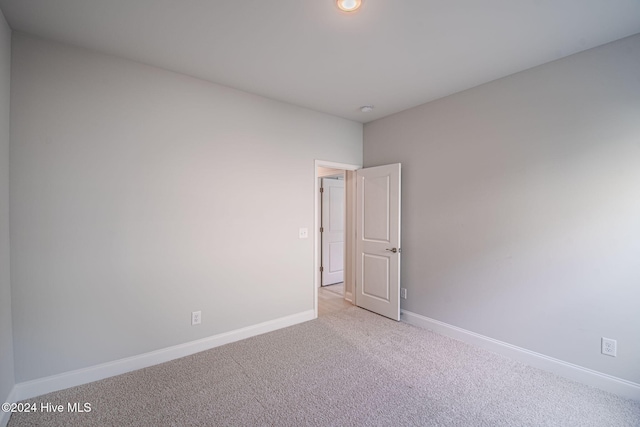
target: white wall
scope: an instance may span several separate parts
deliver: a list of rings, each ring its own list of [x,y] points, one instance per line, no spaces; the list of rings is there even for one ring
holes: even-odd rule
[[[362,162],[362,125],[137,63],[15,34],[13,48],[11,155],[11,263],[13,280],[16,381],[25,381],[147,352],[313,309],[313,239],[298,240],[298,227],[314,227],[314,159],[351,163]],[[202,309],[202,326],[190,326],[190,312]]]
[[[14,370],[12,324],[11,317],[10,257],[9,236],[9,150],[10,128],[10,81],[11,59],[11,31],[0,10],[0,402],[5,402],[14,385]],[[0,412],[0,421],[3,416]]]
[[[640,34],[502,79],[365,125],[364,132],[364,166],[398,162],[403,163],[403,286],[408,287],[408,299],[402,303],[405,310],[543,354],[640,384]],[[602,336],[619,340],[617,359],[599,354]]]

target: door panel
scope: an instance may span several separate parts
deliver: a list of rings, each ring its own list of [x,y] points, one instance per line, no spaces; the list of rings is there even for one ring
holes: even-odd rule
[[[358,264],[356,268],[356,305],[395,320],[400,320],[400,222],[401,164],[388,165],[362,169],[357,171],[357,256]]]
[[[322,265],[323,269],[321,282],[322,286],[343,282],[344,278],[344,234],[345,236],[344,223],[345,216],[344,209],[344,180],[322,178],[322,212],[321,225],[323,229],[321,236],[322,242]]]
[[[363,254],[363,294],[369,297],[377,299],[387,303],[389,302],[389,258],[368,254]]]
[[[329,244],[329,263],[328,267],[329,273],[343,272],[344,268],[344,242],[334,242]]]
[[[362,198],[364,206],[363,211],[368,213],[362,218],[363,222],[363,239],[370,241],[376,241],[388,243],[390,238],[389,233],[389,205],[390,181],[388,176],[382,176],[359,181],[362,183]]]

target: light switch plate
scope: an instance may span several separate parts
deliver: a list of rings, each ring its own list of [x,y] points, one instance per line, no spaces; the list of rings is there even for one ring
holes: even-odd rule
[[[304,227],[305,228],[299,228],[299,239],[304,239],[308,238],[308,228]]]

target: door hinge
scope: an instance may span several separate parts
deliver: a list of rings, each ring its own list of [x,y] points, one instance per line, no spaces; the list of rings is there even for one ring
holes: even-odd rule
[[[321,265],[320,270],[320,272],[323,272],[324,269]]]
[[[322,227],[320,227],[320,231],[321,233],[324,232],[324,228]]]
[[[322,187],[320,187],[320,193],[323,193],[324,192],[324,188]]]

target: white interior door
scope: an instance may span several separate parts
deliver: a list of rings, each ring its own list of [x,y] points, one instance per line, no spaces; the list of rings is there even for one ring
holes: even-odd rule
[[[357,216],[356,225],[357,229],[356,246],[357,255],[356,276],[356,305],[395,320],[400,320],[400,260],[401,256],[400,225],[401,164],[393,164],[357,170]]]
[[[322,286],[343,282],[344,278],[344,256],[345,232],[344,221],[345,217],[344,208],[345,193],[344,180],[325,178],[322,179],[322,218],[321,222],[322,256]]]

